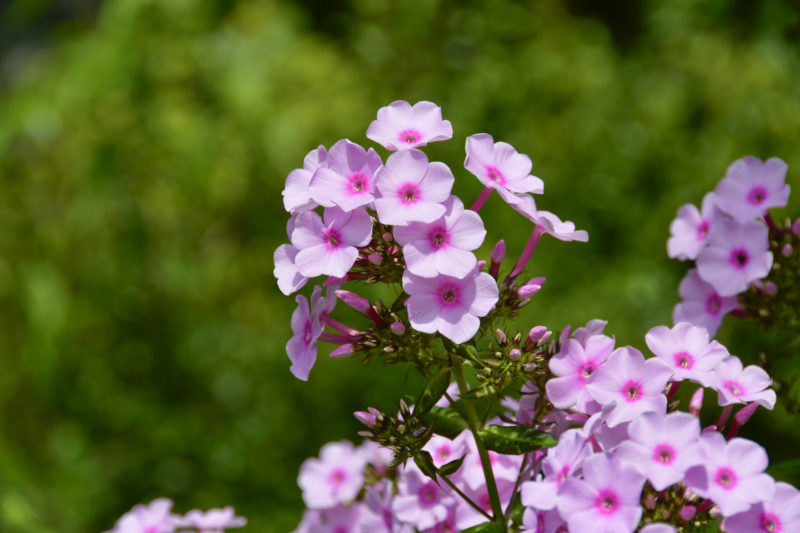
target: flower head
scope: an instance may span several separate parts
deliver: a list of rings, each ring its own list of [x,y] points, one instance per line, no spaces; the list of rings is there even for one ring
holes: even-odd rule
[[[346,212],[336,207],[325,209],[322,219],[316,212],[310,211],[304,212],[297,216],[291,236],[292,245],[299,250],[295,257],[295,264],[299,273],[303,276],[308,277],[327,275],[339,278],[345,276],[359,255],[356,247],[368,245],[372,234],[372,220],[364,208]]]
[[[470,136],[466,141],[466,153],[465,168],[479,179],[484,186],[498,191],[505,201],[511,204],[519,203],[520,199],[515,193],[543,193],[544,184],[541,179],[530,174],[532,167],[531,159],[526,155],[518,153],[512,146],[504,142],[495,143],[490,135],[482,133]]]
[[[724,522],[725,531],[729,533],[788,533],[800,530],[800,491],[785,482],[778,482],[775,486],[775,493],[772,499],[757,503],[748,510],[729,517]]]
[[[737,403],[745,403],[754,401],[768,409],[773,409],[776,401],[776,391],[767,388],[773,383],[765,369],[755,365],[743,366],[741,361],[738,357],[733,356],[720,363],[716,371],[716,380],[713,384],[713,388],[719,393],[719,405],[727,405]]]
[[[182,521],[182,527],[191,527],[195,528],[201,533],[223,533],[225,529],[243,527],[247,522],[245,518],[235,516],[234,508],[229,506],[221,509],[211,509],[205,512],[198,510],[192,510],[187,513]]]
[[[172,503],[169,499],[163,498],[159,498],[146,505],[140,504],[133,507],[130,511],[119,518],[113,529],[106,533],[172,533],[180,524],[180,517],[171,513]]]
[[[302,490],[304,501],[307,507],[314,509],[328,508],[354,499],[362,487],[364,480],[363,472],[367,462],[365,456],[348,441],[339,441],[325,444],[320,451],[319,458],[309,458],[302,464],[298,480],[298,484]]]
[[[379,109],[377,113],[377,119],[372,121],[365,136],[391,150],[403,150],[425,146],[428,142],[450,139],[453,134],[451,122],[442,119],[441,108],[432,102],[421,101],[411,106],[408,102],[400,100]]]
[[[736,296],[721,297],[712,285],[702,280],[696,269],[690,269],[679,285],[679,294],[684,300],[675,306],[673,313],[673,319],[674,323],[685,322],[706,328],[710,336],[714,335],[721,324],[723,316],[738,306]]]
[[[373,149],[366,150],[357,144],[345,139],[337,142],[331,149],[327,156],[326,166],[319,168],[314,174],[309,185],[309,192],[312,198],[320,205],[327,207],[337,206],[346,212],[373,202],[374,197],[375,183],[375,174],[382,164],[380,157]]]
[[[667,240],[667,248],[669,257],[684,260],[696,258],[698,254],[707,243],[712,225],[719,216],[713,193],[707,193],[703,199],[700,212],[693,204],[686,204],[679,208],[677,218],[673,220],[670,226],[671,237]]]
[[[585,346],[575,339],[567,339],[559,353],[550,359],[549,365],[550,369],[556,377],[549,380],[546,384],[547,397],[557,408],[566,409],[575,406],[580,410],[586,412],[586,403],[592,399],[586,390],[587,383],[596,370],[600,368],[614,349],[614,339],[605,335],[593,335],[587,338]]]
[[[746,221],[763,216],[770,207],[781,207],[787,205],[790,188],[785,182],[785,175],[788,167],[782,160],[773,157],[764,162],[754,156],[747,156],[732,163],[729,167],[725,176],[718,185],[715,192],[717,205],[723,210],[740,221]]]
[[[658,326],[651,329],[645,336],[646,343],[652,352],[672,369],[674,375],[672,379],[676,381],[687,379],[709,387],[715,379],[714,371],[720,363],[729,356],[727,349],[717,341],[710,341],[708,332],[705,328],[685,322],[680,322],[671,329],[664,326]]]

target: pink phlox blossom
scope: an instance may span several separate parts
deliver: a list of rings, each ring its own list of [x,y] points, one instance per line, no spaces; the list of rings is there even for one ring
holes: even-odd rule
[[[544,511],[538,511],[532,508],[527,507],[523,515],[523,525],[525,533],[569,533],[566,523],[561,517],[556,509]]]
[[[113,529],[106,533],[172,533],[180,524],[180,516],[171,513],[172,501],[165,498],[159,498],[146,505],[138,504],[118,519]]]
[[[572,241],[587,242],[589,238],[588,233],[584,230],[576,230],[575,224],[571,221],[562,221],[556,214],[543,210],[537,210],[533,196],[527,195],[516,195],[518,202],[511,204],[512,208],[530,220],[544,232],[559,240],[566,241]]]
[[[608,418],[616,409],[616,401],[602,406],[601,410],[589,416],[580,430],[582,435],[586,442],[591,444],[594,451],[611,452],[620,444],[628,439],[628,422],[617,424],[612,427],[608,425]]]
[[[294,533],[367,533],[366,525],[365,518],[372,514],[366,506],[359,502],[349,506],[339,504],[333,507],[306,511],[300,524]]]
[[[364,469],[366,465],[366,458],[348,441],[339,441],[326,443],[320,451],[320,458],[309,458],[302,464],[298,478],[298,484],[302,490],[303,499],[307,507],[313,509],[329,508],[353,500],[361,489],[364,482]]]
[[[777,482],[775,486],[775,493],[773,499],[754,504],[749,510],[726,518],[724,522],[724,528],[727,533],[788,533],[800,531],[800,491],[789,484],[784,482]]]
[[[448,514],[448,508],[455,504],[455,496],[448,490],[441,487],[433,480],[427,477],[412,463],[407,463],[405,467],[400,471],[397,484],[398,492],[393,501],[392,509],[397,519],[422,530],[432,527],[438,523],[444,521]]]
[[[467,436],[469,432],[465,430],[452,440],[440,435],[433,435],[423,448],[423,450],[428,451],[431,455],[434,465],[439,468],[448,463],[462,457],[468,452],[467,445]]]
[[[542,461],[541,467],[543,478],[536,480],[524,482],[521,486],[521,502],[526,506],[541,510],[555,509],[557,502],[557,490],[565,480],[579,475],[583,461],[594,453],[579,429],[572,429],[564,432],[556,446],[548,449],[546,457]]]
[[[420,101],[411,106],[407,101],[399,100],[379,109],[377,113],[377,119],[372,121],[366,132],[366,137],[393,151],[411,149],[426,145],[430,142],[452,139],[453,131],[450,121],[442,119],[441,108],[432,102]]]
[[[515,193],[542,193],[544,189],[543,181],[539,178],[530,174],[532,167],[532,162],[527,155],[518,153],[510,144],[503,142],[494,142],[491,135],[483,133],[472,135],[466,139],[466,157],[464,165],[467,170],[477,177],[484,186],[496,190],[507,203],[514,204],[519,203],[520,199]]]
[[[447,508],[447,514],[445,518],[431,527],[420,532],[422,533],[455,533],[486,522],[486,518],[476,511],[458,496]]]
[[[307,284],[308,278],[300,274],[295,262],[298,251],[295,247],[290,244],[283,244],[276,249],[273,256],[274,266],[273,274],[277,280],[278,286],[282,293],[287,296],[295,292]]]
[[[763,216],[770,207],[781,207],[787,205],[790,188],[785,182],[785,177],[788,166],[782,160],[773,157],[764,162],[754,156],[747,156],[732,163],[729,167],[725,176],[716,187],[716,204],[723,210],[741,222]]]
[[[438,332],[455,343],[463,343],[472,338],[478,331],[480,324],[479,318],[488,314],[499,298],[499,292],[495,280],[489,274],[480,272],[476,268],[471,274],[462,279],[443,275],[433,278],[423,278],[406,271],[403,275],[403,288],[410,296],[407,301],[409,321],[414,329],[426,333]]]
[[[443,216],[429,223],[413,222],[406,226],[397,226],[394,231],[395,240],[401,245],[408,270],[416,275],[428,278],[443,274],[459,278],[466,276],[475,268],[477,261],[472,251],[478,248],[484,240],[486,233],[483,222],[478,214],[470,210],[465,210],[461,200],[452,195],[443,204],[446,210]]]
[[[702,465],[691,468],[686,474],[685,479],[688,487],[702,497],[709,498],[717,505],[723,516],[727,517],[748,510],[752,504],[771,500],[775,492],[775,481],[764,471],[769,463],[765,449],[754,442],[741,438],[735,438],[727,442],[721,433],[715,432],[701,434],[700,440],[706,449],[706,462]]]
[[[326,163],[327,153],[324,146],[320,146],[316,149],[311,151],[305,156],[303,168],[293,170],[286,179],[285,188],[282,193],[285,210],[294,215],[314,208],[318,205],[311,197],[309,189],[309,185],[314,174],[319,168],[324,167]]]
[[[705,448],[699,441],[701,429],[699,419],[688,413],[674,412],[665,416],[656,412],[649,412],[641,415],[630,423],[628,429],[629,439],[621,443],[614,451],[614,455],[633,467],[648,479],[655,489],[660,491],[682,480],[686,471],[692,467],[703,464],[705,457]]]
[[[582,469],[583,479],[570,478],[564,481],[558,492],[558,511],[568,524],[570,531],[577,532],[599,531],[621,533],[632,533],[638,524],[642,514],[642,508],[640,504],[641,493],[645,479],[633,468],[620,462],[617,458],[604,454],[596,454],[584,460]]]
[[[393,514],[392,505],[394,495],[391,482],[383,480],[366,487],[362,509],[361,526],[359,533],[414,533],[414,528],[407,524],[401,524]]]
[[[752,281],[763,278],[769,273],[773,260],[773,255],[768,249],[768,230],[765,225],[757,221],[740,222],[731,220],[720,220],[712,229],[707,247],[701,251],[697,258],[697,269],[701,278],[713,286],[720,296],[733,296],[745,290]]]
[[[536,405],[540,397],[540,393],[536,384],[532,382],[527,382],[522,386],[520,399],[518,400],[510,396],[505,397],[501,402],[504,407],[509,410],[519,425],[530,426],[536,421]]]
[[[366,150],[359,145],[348,140],[344,139],[333,145],[327,157],[326,165],[318,169],[314,174],[309,185],[309,192],[314,201],[324,207],[330,207],[337,206],[346,212],[371,203],[374,199],[375,183],[375,174],[382,164],[380,157],[373,149]]]
[[[680,207],[677,216],[670,225],[670,231],[671,235],[667,242],[668,257],[684,260],[694,260],[706,244],[713,224],[719,216],[713,193],[707,193],[703,198],[701,210],[691,204],[686,204]]]
[[[369,243],[372,233],[372,220],[363,207],[346,213],[336,206],[324,210],[323,219],[314,211],[303,212],[296,217],[294,229],[291,235],[292,245],[299,250],[294,260],[300,274],[307,277],[327,275],[339,278],[344,277],[356,261],[358,254],[357,247],[364,246]]]
[[[189,527],[196,528],[199,533],[224,533],[225,529],[242,527],[246,525],[247,521],[245,518],[236,516],[233,507],[228,506],[224,508],[214,508],[205,512],[196,509],[188,512],[184,517],[182,521],[182,527]]]
[[[576,329],[572,333],[571,337],[580,343],[585,349],[586,345],[586,341],[593,336],[603,334],[607,321],[599,319],[591,319],[586,325]],[[562,344],[565,342],[563,339]]]
[[[719,405],[755,402],[768,409],[773,409],[776,401],[776,394],[774,390],[766,388],[772,384],[772,380],[764,369],[755,365],[744,367],[740,359],[734,355],[719,364],[716,370],[716,379],[712,386],[718,393]]]
[[[646,525],[637,531],[639,533],[677,533],[677,529],[673,525],[660,522],[658,523],[651,523]]]
[[[441,217],[447,212],[443,204],[449,197],[455,179],[448,166],[440,162],[430,162],[422,151],[412,149],[396,152],[389,157],[384,167],[377,174],[377,187],[379,194],[374,203],[379,219],[383,224],[403,226],[413,222],[431,223]]]
[[[310,305],[304,296],[299,295],[295,298],[298,306],[292,314],[291,325],[293,332],[293,336],[287,343],[286,348],[287,354],[292,364],[290,371],[299,379],[306,381],[316,359],[317,351],[317,341],[325,328],[321,318],[332,311],[336,301],[335,294],[329,290],[323,298],[321,287],[315,286],[313,290]]]
[[[665,326],[656,326],[647,333],[645,338],[647,345],[654,354],[671,368],[673,372],[672,381],[689,380],[707,387],[713,383],[716,376],[714,371],[722,361],[730,356],[727,349],[717,341],[710,341],[708,331],[703,327],[693,325],[687,322],[680,322],[670,329]]]
[[[627,346],[614,350],[602,367],[595,371],[587,385],[588,392],[600,404],[609,404],[615,401],[615,408],[608,414],[607,423],[611,428],[620,423],[628,421],[647,411],[665,412],[667,400],[663,390],[672,374],[671,369],[659,359],[645,360],[642,354],[637,349]]]
[[[696,269],[690,269],[679,285],[679,293],[683,301],[677,304],[673,312],[673,319],[674,323],[687,322],[706,328],[710,336],[714,336],[722,322],[724,315],[738,307],[737,298],[733,296],[723,297],[719,295],[712,285],[702,280]]]
[[[587,403],[593,400],[587,391],[587,383],[594,373],[602,366],[614,349],[614,339],[605,335],[594,335],[587,338],[585,346],[573,338],[567,340],[558,353],[550,359],[549,368],[556,377],[549,380],[546,384],[547,397],[558,409],[566,409],[576,406],[580,410],[586,413]]]

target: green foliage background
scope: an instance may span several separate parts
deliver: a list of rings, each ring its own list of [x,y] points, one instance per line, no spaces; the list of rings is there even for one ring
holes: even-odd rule
[[[396,99],[435,101],[454,125],[454,140],[429,147],[429,156],[449,163],[457,176],[455,192],[471,203],[479,185],[462,167],[464,137],[484,131],[530,155],[547,191],[537,202],[590,232],[588,245],[543,240],[528,271],[549,281],[514,327],[579,325],[603,317],[619,341],[643,347],[644,332],[669,320],[685,265],[666,258],[667,229],[680,203],[699,203],[733,160],[747,154],[782,157],[789,165],[789,181],[797,191],[800,165],[800,11],[792,1],[698,0],[612,2],[404,0],[277,1],[125,0],[107,1],[15,0],[0,8],[0,530],[19,533],[104,531],[132,505],[163,495],[175,499],[177,511],[231,504],[251,521],[245,531],[286,532],[297,524],[303,506],[295,482],[300,463],[328,440],[354,438],[358,427],[350,412],[371,405],[389,408],[402,391],[417,392],[421,384],[402,369],[320,357],[307,384],[292,378],[284,351],[294,300],[280,295],[272,276],[272,251],[287,240],[280,193],[286,176],[310,149],[345,137],[360,143],[378,108]],[[796,417],[781,410],[757,413],[747,433],[765,443],[774,462],[796,458],[800,437]],[[490,232],[483,253],[504,237],[512,258],[523,248],[530,227],[494,196],[481,213]],[[746,360],[783,351],[777,337],[729,320],[718,337]],[[798,193],[776,218],[800,214]],[[775,474],[798,482],[797,463]]]

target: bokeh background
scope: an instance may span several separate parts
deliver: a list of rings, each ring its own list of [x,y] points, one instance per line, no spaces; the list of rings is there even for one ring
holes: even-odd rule
[[[515,327],[579,325],[603,317],[619,341],[644,348],[644,332],[669,321],[685,265],[666,258],[667,229],[680,203],[699,203],[733,160],[747,154],[782,157],[790,166],[788,181],[800,191],[800,9],[794,1],[702,0],[657,1],[367,0],[7,0],[0,3],[0,531],[17,533],[105,531],[133,504],[168,495],[179,511],[231,504],[251,521],[244,531],[287,532],[298,523],[303,506],[295,480],[300,464],[327,440],[354,438],[359,426],[349,413],[370,405],[388,408],[403,391],[417,392],[419,383],[402,368],[327,358],[324,348],[307,384],[292,378],[284,350],[294,300],[279,294],[272,275],[272,250],[287,240],[280,193],[286,176],[311,148],[345,138],[367,145],[365,130],[378,108],[396,99],[435,101],[454,125],[454,140],[430,146],[429,156],[449,163],[457,176],[455,192],[471,203],[480,187],[462,167],[464,137],[484,131],[530,155],[547,191],[536,203],[590,231],[588,245],[543,239],[529,271],[549,279]],[[789,466],[800,445],[800,418],[781,409],[758,413],[746,432],[764,442],[782,478],[799,482]],[[530,227],[494,196],[482,212],[490,233],[482,253],[504,237],[512,257],[521,252]],[[718,337],[749,362],[784,350],[776,336],[728,319]],[[799,192],[776,218],[800,214]]]

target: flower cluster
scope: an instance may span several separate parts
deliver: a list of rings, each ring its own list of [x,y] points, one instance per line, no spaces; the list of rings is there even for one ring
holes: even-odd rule
[[[235,516],[234,508],[211,509],[205,512],[196,509],[190,511],[183,516],[172,513],[172,501],[165,498],[159,498],[146,505],[137,505],[119,519],[112,530],[106,533],[224,533],[226,529],[243,527],[246,523],[246,519]]]

